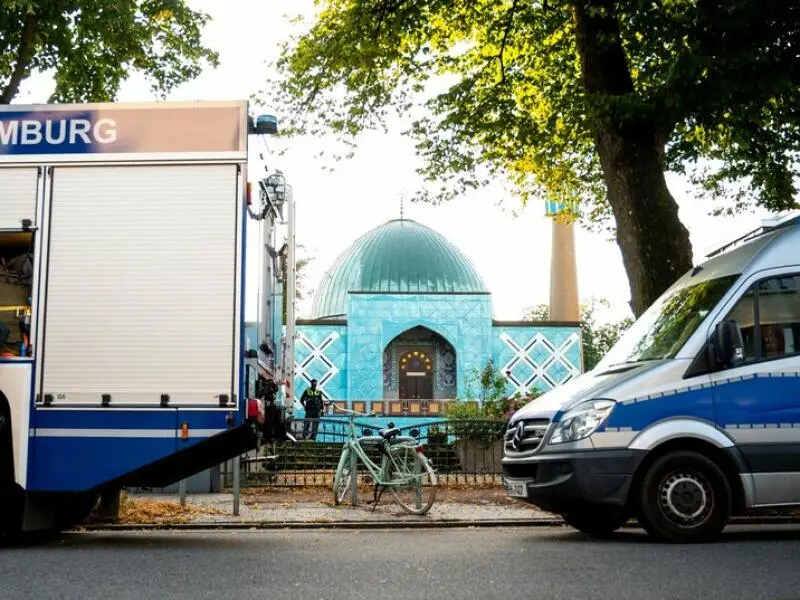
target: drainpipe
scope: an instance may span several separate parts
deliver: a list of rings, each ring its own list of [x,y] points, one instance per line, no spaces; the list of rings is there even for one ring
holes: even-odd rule
[[[295,234],[296,230],[295,213],[295,205],[291,185],[286,185],[287,223],[287,256],[286,267],[287,287],[286,334],[285,338],[286,342],[284,353],[282,374],[285,388],[285,405],[287,418],[293,415],[294,406],[295,352],[295,337],[296,333],[295,318],[296,292],[296,251]]]

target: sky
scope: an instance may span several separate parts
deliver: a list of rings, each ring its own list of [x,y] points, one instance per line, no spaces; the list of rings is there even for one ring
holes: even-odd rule
[[[251,180],[264,173],[257,154],[263,153],[267,168],[282,170],[295,195],[297,240],[314,259],[306,270],[308,285],[313,289],[337,256],[364,232],[400,215],[401,198],[410,196],[422,182],[414,170],[418,163],[412,142],[396,128],[388,133],[370,132],[361,136],[355,157],[338,165],[332,173],[314,155],[325,147],[324,139],[281,140],[288,151],[280,157],[270,153],[277,145],[267,139],[251,142],[252,157],[249,173]],[[550,221],[544,216],[544,206],[532,205],[522,208],[518,199],[502,184],[473,192],[447,204],[436,206],[404,202],[404,215],[438,231],[458,247],[474,264],[492,292],[495,319],[520,320],[526,307],[548,302],[549,290]],[[167,100],[246,100],[263,88],[268,71],[267,61],[277,59],[280,42],[297,29],[288,23],[288,15],[312,15],[314,0],[187,0],[191,7],[209,13],[212,19],[204,31],[204,43],[220,53],[220,65],[174,91]],[[576,250],[580,299],[605,298],[612,307],[598,316],[603,322],[629,316],[629,288],[618,246],[604,235],[576,229]],[[680,208],[680,218],[690,231],[696,262],[700,262],[708,250],[757,227],[765,212],[726,218],[707,216],[710,205],[693,199],[689,183],[671,174],[667,183]],[[53,86],[51,76],[45,74],[28,79],[15,103],[45,102]],[[123,86],[117,100],[141,102],[155,99],[143,77],[131,77]],[[248,262],[247,277],[253,282],[259,269],[257,259]],[[254,294],[248,294],[246,319],[255,318]],[[300,317],[307,315],[311,305],[309,296],[296,307]],[[250,236],[249,256],[257,256],[257,238]],[[280,112],[264,106],[257,112],[274,113],[280,121]]]

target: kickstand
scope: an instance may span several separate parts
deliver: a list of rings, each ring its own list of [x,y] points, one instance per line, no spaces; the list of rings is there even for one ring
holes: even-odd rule
[[[376,484],[374,489],[373,500],[373,505],[372,512],[374,512],[379,502],[381,496],[383,492],[382,486]]]

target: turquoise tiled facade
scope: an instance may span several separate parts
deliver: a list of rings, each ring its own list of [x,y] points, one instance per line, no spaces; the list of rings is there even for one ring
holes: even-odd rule
[[[420,325],[439,334],[454,346],[456,353],[457,393],[450,399],[469,399],[469,380],[474,371],[482,368],[489,359],[508,378],[507,393],[524,395],[533,389],[544,392],[564,383],[582,373],[580,335],[578,326],[560,326],[493,323],[489,314],[490,307],[486,297],[427,298],[415,297],[394,298],[384,295],[373,297],[366,296],[350,299],[351,316],[346,325],[308,324],[298,326],[296,391],[298,399],[314,377],[327,399],[334,400],[378,400],[384,398],[384,349],[398,334]],[[459,319],[465,312],[471,317]]]
[[[439,234],[410,220],[393,220],[371,230],[337,258],[319,286],[312,313],[314,318],[298,322],[296,343],[295,410],[300,417],[303,412],[298,400],[314,378],[326,399],[350,404],[355,401],[394,401],[405,399],[398,383],[401,357],[410,356],[409,349],[422,348],[432,363],[430,400],[471,400],[475,392],[470,383],[472,376],[490,361],[507,376],[507,394],[549,390],[579,375],[582,370],[580,329],[577,324],[493,322],[491,295],[469,260]]]
[[[325,324],[320,326],[298,325],[295,346],[296,367],[295,378],[295,388],[298,400],[313,378],[317,379],[319,387],[327,399],[339,400],[347,398],[347,379],[348,373],[347,366],[348,338],[346,326]]]
[[[493,343],[492,352],[494,364],[507,375],[508,383],[507,392],[511,394],[518,392],[522,394],[534,390],[545,392],[579,375],[582,371],[580,332],[576,327],[556,326],[533,326],[496,324],[493,328]]]
[[[456,349],[456,373],[463,373],[475,367],[480,368],[491,352],[491,305],[489,295],[423,295],[359,294],[350,296],[348,308],[348,354],[350,370],[348,380],[349,399],[374,399],[383,398],[383,350],[399,335],[417,326],[422,326],[440,335]],[[457,393],[460,398],[464,396],[464,377],[457,377]]]

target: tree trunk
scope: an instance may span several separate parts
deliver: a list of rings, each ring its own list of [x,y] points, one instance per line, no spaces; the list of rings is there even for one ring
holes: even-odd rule
[[[24,21],[20,35],[20,40],[17,52],[15,65],[10,77],[5,87],[0,94],[0,104],[9,104],[18,93],[21,82],[27,74],[35,47],[36,29],[36,15],[33,13],[28,13]]]
[[[645,111],[628,110],[626,114],[608,107],[607,101],[624,97],[633,98],[635,93],[626,56],[619,37],[619,26],[614,11],[615,0],[576,0],[574,4],[577,46],[581,61],[584,86],[591,99],[603,99],[605,107],[598,106],[592,120],[593,132],[611,207],[616,221],[617,239],[629,281],[632,311],[637,318],[681,275],[692,267],[692,251],[688,232],[679,219],[677,205],[666,185],[663,156],[666,134],[657,130],[655,117]]]

